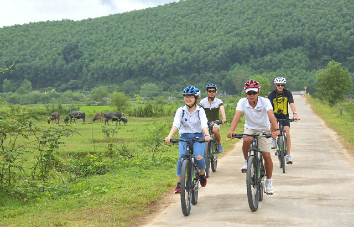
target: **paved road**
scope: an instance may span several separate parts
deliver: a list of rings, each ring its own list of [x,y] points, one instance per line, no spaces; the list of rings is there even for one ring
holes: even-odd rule
[[[353,156],[348,154],[335,139],[335,133],[326,127],[323,121],[313,113],[303,96],[294,96],[298,114],[302,120],[291,125],[293,165],[286,165],[286,174],[282,174],[277,158],[272,154],[274,164],[273,177],[273,186],[275,191],[273,195],[264,195],[264,200],[260,203],[258,211],[251,212],[248,205],[246,192],[245,175],[240,172],[243,161],[241,149],[241,143],[237,143],[234,149],[219,160],[217,172],[211,174],[206,187],[200,190],[198,204],[192,207],[189,217],[183,216],[180,205],[179,196],[172,194],[163,201],[164,207],[157,213],[147,218],[145,227],[174,226],[301,226],[354,226],[354,162]]]

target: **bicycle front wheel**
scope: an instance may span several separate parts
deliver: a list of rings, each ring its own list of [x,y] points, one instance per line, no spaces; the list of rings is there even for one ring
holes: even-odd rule
[[[258,207],[259,197],[259,189],[258,178],[259,168],[257,168],[257,161],[255,157],[253,156],[249,156],[248,158],[247,171],[246,181],[247,189],[247,194],[249,206],[252,212],[253,212],[257,211]]]
[[[205,147],[204,156],[206,166],[205,171],[206,177],[209,178],[210,165],[210,161],[211,151],[210,152],[211,146],[211,142],[209,142],[211,141],[207,142]]]
[[[199,176],[200,176],[199,172],[196,167],[194,168],[195,176],[193,182],[192,199],[192,204],[195,205],[197,204],[198,198],[198,194]]]
[[[285,137],[282,136],[281,139],[281,145],[280,143],[281,147],[280,145],[281,149],[281,158],[280,156],[281,160],[281,164],[283,171],[284,174],[285,172],[285,151],[286,153],[285,148]]]
[[[187,216],[190,214],[191,206],[191,201],[193,188],[192,169],[192,164],[190,160],[184,160],[182,164],[181,173],[181,190],[180,194],[181,200],[181,205],[182,211],[185,216]]]
[[[215,172],[217,167],[217,144],[216,142],[212,142],[211,145],[212,149],[211,150],[211,168],[213,172]]]

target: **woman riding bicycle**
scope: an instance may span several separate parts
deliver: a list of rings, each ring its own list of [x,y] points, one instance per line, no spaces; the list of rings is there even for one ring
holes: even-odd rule
[[[179,130],[181,140],[182,139],[193,139],[193,138],[205,139],[205,141],[209,141],[210,139],[208,128],[206,115],[204,109],[198,106],[197,103],[198,98],[200,95],[199,89],[193,86],[187,86],[183,91],[184,100],[186,105],[177,109],[174,119],[172,127],[169,134],[165,139],[166,142],[170,142],[170,140],[176,131]],[[194,150],[195,161],[200,172],[200,182],[202,187],[205,187],[207,183],[205,176],[205,164],[204,155],[205,143],[194,142],[193,146]],[[178,181],[177,185],[175,189],[175,193],[180,193],[181,169],[181,157],[185,154],[186,150],[187,143],[180,141],[179,144],[179,157],[177,167],[177,177]],[[205,138],[204,138],[203,134],[204,132]]]
[[[272,137],[275,138],[279,135],[279,131],[276,119],[273,113],[273,108],[268,98],[259,97],[260,84],[255,80],[251,80],[246,82],[244,87],[247,98],[240,99],[238,103],[236,108],[236,112],[231,125],[231,128],[227,136],[230,138],[236,133],[234,131],[239,122],[242,113],[244,113],[245,119],[244,133],[247,134],[260,133],[263,131],[270,132],[270,126],[269,119],[276,130],[272,133]],[[272,178],[273,163],[270,154],[270,146],[271,140],[264,137],[260,137],[259,140],[259,148],[262,153],[265,162],[265,166],[267,178],[266,183],[266,194],[273,194],[274,190],[272,184]],[[241,169],[242,172],[247,171],[247,164],[248,154],[247,150],[250,148],[250,144],[253,138],[245,136],[243,139],[243,152],[245,160],[244,164]]]

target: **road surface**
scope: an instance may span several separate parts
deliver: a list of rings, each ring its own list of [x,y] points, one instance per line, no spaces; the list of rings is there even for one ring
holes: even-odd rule
[[[241,143],[236,143],[235,148],[218,160],[218,167],[216,172],[211,172],[206,188],[200,189],[198,203],[192,206],[190,215],[186,217],[182,214],[180,203],[180,196],[172,194],[167,196],[161,201],[159,210],[145,219],[143,227],[180,226],[211,226],[215,227],[244,226],[354,226],[354,162],[353,155],[348,154],[336,139],[336,133],[326,127],[324,122],[312,111],[303,96],[295,95],[294,99],[298,114],[301,119],[298,123],[291,123],[292,153],[293,165],[286,165],[286,171],[285,175],[279,167],[279,162],[272,150],[272,157],[274,165],[273,174],[273,186],[275,191],[273,195],[265,195],[257,211],[253,212],[249,209],[246,192],[246,175],[241,173],[240,169],[244,161],[241,149]]]

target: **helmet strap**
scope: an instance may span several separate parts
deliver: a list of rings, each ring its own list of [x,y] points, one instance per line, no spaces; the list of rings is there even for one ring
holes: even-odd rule
[[[195,106],[197,102],[195,101],[192,106],[190,106],[186,104],[187,107],[189,108],[193,108]]]

